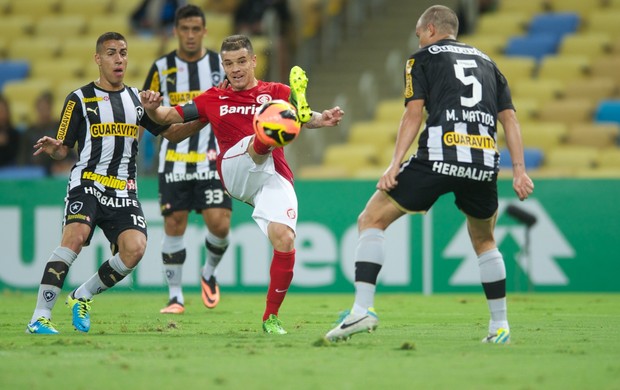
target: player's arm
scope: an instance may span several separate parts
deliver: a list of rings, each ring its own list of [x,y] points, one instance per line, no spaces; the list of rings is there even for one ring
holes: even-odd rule
[[[339,125],[344,113],[340,107],[337,106],[330,109],[325,110],[321,113],[313,111],[311,118],[308,122],[303,125],[307,128],[331,127]]]
[[[203,122],[199,120],[195,120],[185,123],[177,123],[170,125],[161,125],[152,120],[148,115],[144,115],[140,123],[142,129],[146,129],[154,135],[156,136],[160,135],[172,142],[177,143],[197,133],[206,126],[208,122]]]
[[[201,130],[208,124],[199,120],[195,120],[193,121],[181,124],[173,124],[167,129],[161,132],[160,134],[167,139],[172,142],[177,143],[197,133]]]
[[[520,200],[524,200],[533,192],[534,184],[527,174],[525,169],[523,147],[520,128],[514,109],[506,109],[498,112],[498,118],[503,126],[505,134],[506,144],[510,154],[512,162],[513,178],[513,188]]]
[[[390,164],[377,184],[377,189],[386,191],[395,187],[397,183],[396,178],[400,168],[400,164],[416,137],[418,133],[423,120],[423,111],[425,99],[416,99],[408,102],[403,113],[399,127],[393,156]]]
[[[170,141],[177,143],[195,134],[205,127],[208,121],[202,121],[198,119],[199,115],[193,100],[185,107],[169,107],[161,106],[162,98],[158,92],[148,90],[141,92],[141,102],[147,114],[146,120],[162,126],[151,132],[155,135],[161,135]],[[147,125],[148,129],[152,128]]]
[[[35,150],[33,155],[39,155],[43,153],[48,154],[52,159],[59,160],[66,158],[70,150],[75,144],[79,136],[79,130],[83,125],[83,114],[81,100],[75,93],[71,93],[66,97],[61,116],[61,121],[57,130],[56,138],[45,136],[37,140],[33,146]]]
[[[62,160],[68,155],[70,147],[64,145],[62,140],[53,138],[48,136],[45,136],[36,141],[36,143],[32,146],[35,150],[33,154],[34,156],[44,153],[48,154],[51,158],[57,160]]]
[[[176,123],[183,123],[184,119],[174,107],[168,107],[160,105],[163,99],[159,92],[150,90],[140,92],[140,97],[141,103],[150,119],[161,125],[170,125]]]

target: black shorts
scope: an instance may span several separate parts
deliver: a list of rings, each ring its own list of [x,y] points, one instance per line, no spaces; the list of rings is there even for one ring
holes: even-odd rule
[[[99,226],[110,243],[116,245],[118,236],[125,230],[130,229],[138,230],[147,235],[147,224],[140,204],[134,192],[127,197],[119,197],[105,193],[92,186],[81,186],[73,189],[68,193],[65,202],[64,224],[77,223],[85,223],[91,227],[91,232],[84,245],[89,245],[95,226]]]
[[[498,207],[497,182],[497,171],[478,167],[433,161],[422,161],[412,157],[401,165],[401,171],[397,177],[398,185],[386,194],[400,206],[403,211],[411,213],[428,211],[440,196],[450,192],[454,193],[456,206],[466,214],[479,219],[486,219],[494,215]]]
[[[194,210],[198,213],[205,209],[214,208],[223,208],[232,210],[232,200],[230,196],[224,188],[219,178],[201,179],[193,176],[199,176],[194,174],[183,174],[159,173],[159,198],[161,214],[168,215],[174,211],[185,210]]]

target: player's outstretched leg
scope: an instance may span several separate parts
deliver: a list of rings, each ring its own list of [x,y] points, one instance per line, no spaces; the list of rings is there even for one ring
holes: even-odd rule
[[[304,70],[298,66],[294,66],[290,72],[289,80],[291,91],[289,102],[296,108],[298,117],[301,123],[306,123],[312,118],[312,111],[308,104],[306,96],[306,90],[308,83],[308,79]]]
[[[348,340],[353,335],[358,333],[367,332],[369,333],[375,330],[378,326],[379,320],[374,308],[369,308],[366,313],[358,314],[348,311],[343,312],[338,321],[338,325],[326,334],[325,338],[331,341]]]

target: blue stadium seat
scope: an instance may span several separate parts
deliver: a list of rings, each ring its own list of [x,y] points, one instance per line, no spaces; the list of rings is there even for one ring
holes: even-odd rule
[[[544,13],[535,15],[532,19],[528,27],[528,34],[532,35],[535,34],[552,34],[557,36],[561,40],[562,37],[567,34],[571,34],[576,32],[580,23],[580,17],[577,13],[567,12],[552,13]]]
[[[35,179],[42,178],[46,176],[46,172],[44,167],[40,166],[9,166],[0,168],[0,179]]]
[[[597,107],[594,120],[597,122],[611,122],[620,123],[620,100],[603,100],[599,102]]]
[[[505,49],[505,55],[510,56],[531,57],[538,61],[540,61],[545,55],[556,54],[561,39],[556,34],[548,34],[542,33],[540,34],[530,34],[523,36],[518,36],[510,38]]]
[[[30,67],[28,61],[0,61],[0,92],[4,85],[4,83],[10,80],[20,80],[26,78],[28,75]]]
[[[524,162],[527,169],[535,169],[539,168],[542,164],[544,155],[542,150],[537,148],[529,148],[525,147],[524,150]],[[509,151],[506,147],[500,150],[500,160],[499,164],[500,168],[505,169],[512,169],[512,162]]]

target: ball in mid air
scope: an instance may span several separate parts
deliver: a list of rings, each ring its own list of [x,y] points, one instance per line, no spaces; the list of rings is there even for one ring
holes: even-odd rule
[[[276,147],[282,147],[292,142],[298,135],[301,127],[301,123],[298,118],[295,108],[289,102],[282,100],[273,100],[265,103],[257,109],[253,119],[253,125],[256,136],[260,141],[266,145]]]

